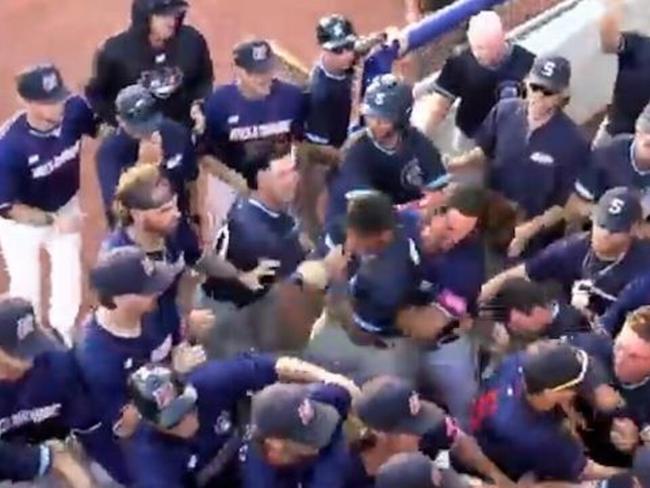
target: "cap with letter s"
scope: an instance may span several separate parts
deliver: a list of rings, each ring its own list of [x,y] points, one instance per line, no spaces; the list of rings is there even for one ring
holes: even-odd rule
[[[571,66],[569,61],[565,58],[561,56],[541,56],[536,59],[531,69],[528,79],[529,83],[540,85],[556,93],[560,93],[569,88],[571,76]]]
[[[612,233],[625,233],[630,232],[634,224],[640,221],[642,217],[641,195],[636,189],[625,187],[616,187],[608,190],[601,196],[594,211],[593,220],[596,225]]]

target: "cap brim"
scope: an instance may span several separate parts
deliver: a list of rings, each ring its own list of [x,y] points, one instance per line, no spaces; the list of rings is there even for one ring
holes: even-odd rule
[[[121,119],[126,126],[127,126],[128,130],[134,133],[139,136],[147,137],[151,135],[159,129],[162,123],[163,119],[163,115],[157,111],[152,117],[145,121],[140,122],[136,122],[130,121],[126,119]]]
[[[332,50],[346,46],[351,46],[349,47],[354,48],[354,43],[357,41],[358,37],[354,35],[349,35],[342,39],[329,41],[322,44],[322,48],[326,50]]]
[[[44,352],[61,350],[65,349],[63,345],[37,327],[33,332],[19,343],[14,353],[17,356],[23,359],[32,359]]]
[[[611,233],[629,233],[633,225],[618,221],[613,222],[608,220],[609,215],[607,211],[601,212],[597,209],[595,217],[592,221],[599,227],[606,230]]]
[[[172,284],[183,267],[173,264],[154,262],[154,270],[143,287],[142,294],[156,294],[165,292]]]
[[[252,66],[244,67],[246,66],[241,66],[244,70],[250,73],[259,74],[263,74],[271,72],[276,66],[276,58],[274,54],[264,61],[255,62]]]
[[[302,432],[298,437],[291,440],[319,449],[323,448],[329,444],[335,431],[341,420],[341,417],[338,412],[334,407],[324,403],[312,401],[315,414],[315,418]]]
[[[45,104],[56,104],[64,102],[68,98],[70,97],[71,93],[65,85],[61,85],[56,91],[52,93],[46,98],[37,100],[32,100],[35,102]]]
[[[399,424],[397,430],[417,435],[423,435],[438,426],[441,420],[444,416],[443,412],[434,404],[426,401],[420,401],[421,408],[418,414],[410,417]]]
[[[528,78],[529,83],[542,86],[553,92],[558,93],[562,92],[566,87],[558,85],[558,84],[547,78],[544,78],[532,73],[531,73]]]

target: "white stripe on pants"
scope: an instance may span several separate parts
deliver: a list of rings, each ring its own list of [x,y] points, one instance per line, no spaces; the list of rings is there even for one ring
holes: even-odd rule
[[[50,226],[39,227],[23,224],[7,219],[0,218],[0,243],[10,280],[9,294],[31,300],[38,317],[43,317],[41,298],[41,265],[39,257],[41,248],[45,248],[49,255],[51,264],[49,324],[57,330],[66,341],[71,341],[75,323],[81,302],[81,281],[82,275],[80,258],[81,246],[81,233],[59,234]],[[57,211],[57,215],[66,214],[71,215],[79,211],[78,197],[74,197],[67,204]]]

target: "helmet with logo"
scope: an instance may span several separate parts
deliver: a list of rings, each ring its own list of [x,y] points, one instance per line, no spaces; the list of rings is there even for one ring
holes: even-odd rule
[[[413,97],[411,87],[401,81],[395,76],[391,74],[385,74],[374,79],[366,91],[361,108],[361,111],[364,116],[369,116],[376,117],[388,120],[397,126],[402,128],[408,126],[413,104]]]
[[[194,387],[181,381],[170,368],[159,365],[149,364],[139,368],[130,375],[128,383],[131,400],[142,417],[146,420],[162,428],[169,429],[177,425],[189,413],[194,409],[197,399],[197,393]]]
[[[353,48],[357,39],[357,35],[351,21],[345,17],[339,14],[331,14],[320,19],[317,25],[316,32],[317,41],[322,48],[328,50],[334,50],[345,47]]]

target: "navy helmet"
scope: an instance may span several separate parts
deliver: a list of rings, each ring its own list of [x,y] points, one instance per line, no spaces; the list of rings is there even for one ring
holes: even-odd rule
[[[361,108],[363,116],[370,116],[385,119],[390,121],[399,127],[404,127],[408,126],[413,105],[413,97],[411,87],[392,74],[385,74],[374,79],[366,91]]]

